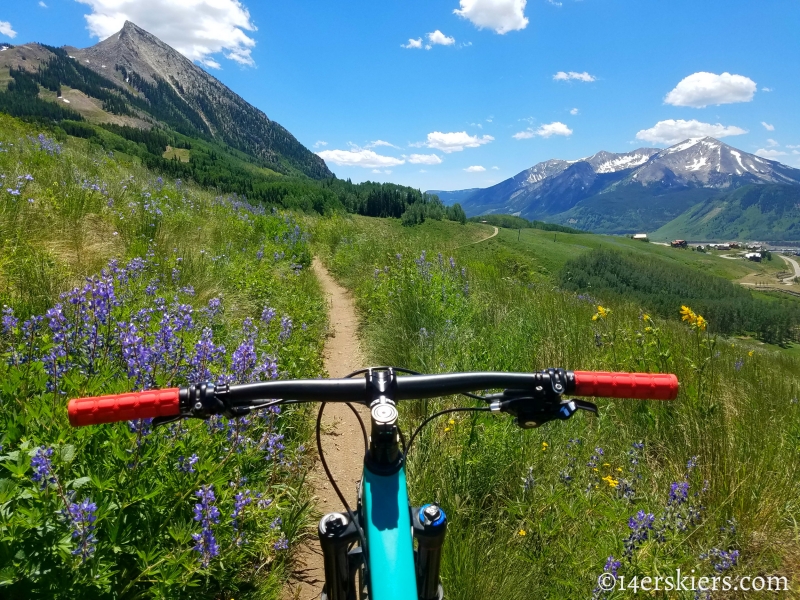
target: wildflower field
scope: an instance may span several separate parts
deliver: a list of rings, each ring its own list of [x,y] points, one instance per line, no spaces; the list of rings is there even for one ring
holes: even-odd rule
[[[316,281],[306,268],[311,262],[307,235],[291,216],[248,204],[246,199],[214,194],[147,172],[129,157],[107,153],[78,139],[61,140],[0,114],[0,544],[0,596],[8,598],[279,597],[291,550],[306,524],[310,504],[302,484],[307,462],[303,441],[308,437],[308,419],[303,411],[268,411],[238,420],[189,421],[156,428],[147,420],[81,429],[69,428],[65,407],[69,398],[210,380],[236,383],[284,377],[322,376],[321,347],[326,328],[325,307]]]
[[[584,414],[531,431],[519,430],[508,417],[466,412],[440,418],[421,433],[410,455],[409,475],[412,503],[440,502],[450,518],[443,565],[443,581],[448,598],[462,600],[552,598],[632,598],[632,592],[606,593],[597,586],[598,576],[608,571],[619,576],[674,576],[676,568],[700,576],[771,575],[786,577],[790,588],[800,590],[800,409],[797,399],[800,363],[786,354],[745,346],[711,333],[706,318],[688,306],[676,306],[673,319],[656,318],[632,303],[563,292],[535,266],[539,258],[516,250],[501,238],[473,245],[479,227],[430,222],[408,231],[395,222],[356,217],[318,220],[313,227],[315,246],[333,272],[354,292],[360,305],[371,362],[430,372],[469,370],[531,371],[551,366],[587,370],[621,370],[677,373],[682,385],[677,402],[599,401],[599,417]],[[474,404],[468,397],[402,405],[400,421],[407,433],[435,408]],[[658,592],[647,595],[662,598],[748,598],[747,592]]]

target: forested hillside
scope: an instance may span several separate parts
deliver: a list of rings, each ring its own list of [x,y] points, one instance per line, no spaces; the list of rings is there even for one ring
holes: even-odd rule
[[[707,318],[712,331],[724,334],[753,334],[763,341],[776,344],[798,341],[797,329],[800,324],[800,304],[793,300],[766,300],[755,297],[751,291],[733,282],[690,267],[665,262],[653,256],[600,249],[582,255],[568,262],[560,272],[559,283],[565,289],[601,297],[637,302],[645,309],[665,318],[675,318],[683,305],[690,305]]]

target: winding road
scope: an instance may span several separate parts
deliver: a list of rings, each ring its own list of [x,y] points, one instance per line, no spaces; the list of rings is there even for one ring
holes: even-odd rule
[[[794,274],[782,280],[784,284],[792,284],[794,279],[800,277],[800,265],[795,259],[779,254],[780,258],[782,259],[794,269]]]

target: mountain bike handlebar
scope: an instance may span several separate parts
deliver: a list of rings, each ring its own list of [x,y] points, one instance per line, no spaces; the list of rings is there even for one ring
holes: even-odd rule
[[[272,401],[270,405],[286,402],[349,402],[369,404],[376,390],[370,388],[371,369],[364,378],[272,381],[219,387],[209,383],[180,388],[174,388],[74,399],[69,402],[68,411],[71,426],[82,426],[149,418],[165,419],[194,416],[206,417],[212,414],[235,416],[265,404],[267,398],[280,398],[284,401]],[[396,378],[396,389],[384,391],[396,401],[430,398],[497,388],[508,388],[504,394],[511,393],[519,399],[533,401],[538,394],[551,390],[555,395],[567,394],[585,396],[663,400],[672,400],[677,397],[679,384],[676,376],[671,374],[654,374],[549,370],[532,373],[471,372],[434,375],[410,375]]]

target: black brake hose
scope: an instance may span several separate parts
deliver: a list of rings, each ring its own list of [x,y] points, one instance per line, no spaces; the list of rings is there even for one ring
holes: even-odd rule
[[[458,412],[487,412],[491,411],[491,407],[458,407],[437,412],[424,420],[414,431],[408,443],[408,453],[410,453],[413,443],[422,428],[435,418],[446,414]]]

